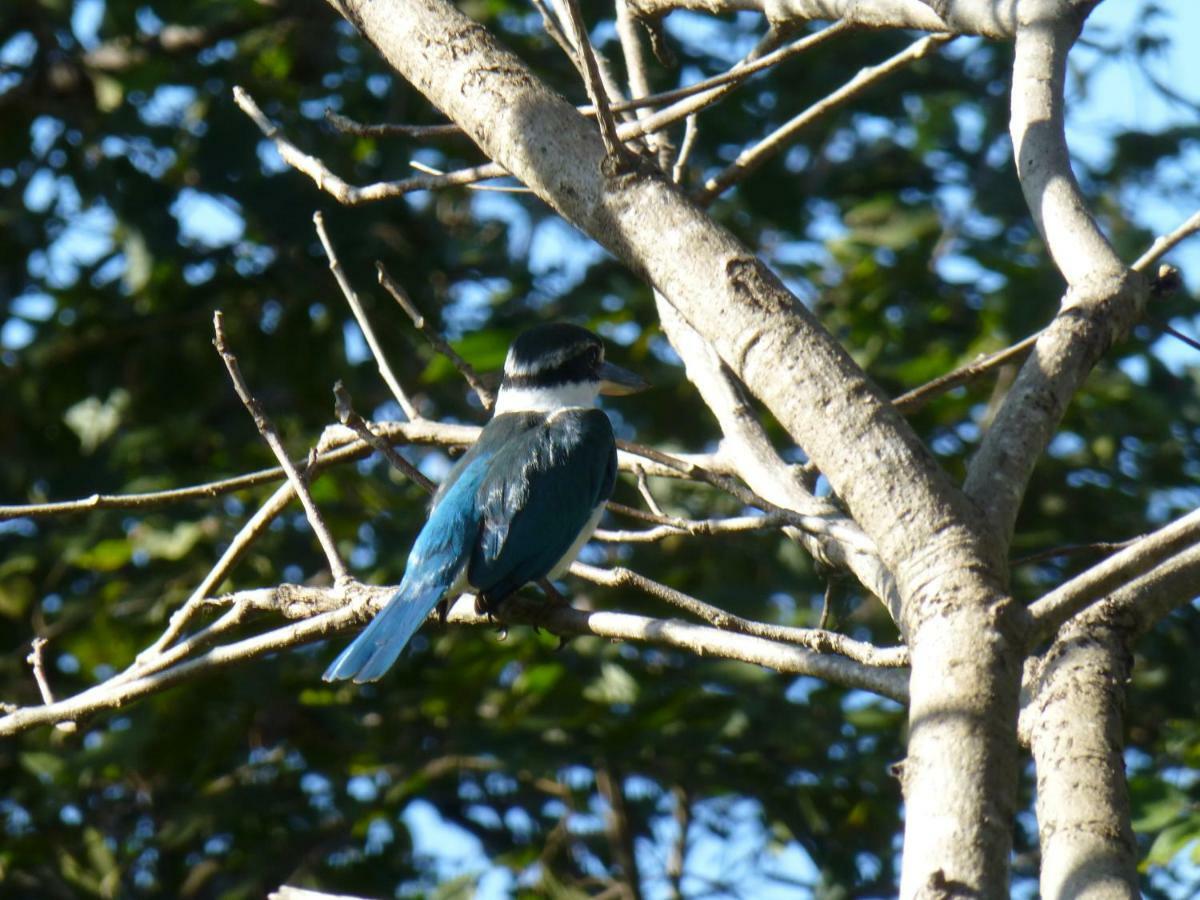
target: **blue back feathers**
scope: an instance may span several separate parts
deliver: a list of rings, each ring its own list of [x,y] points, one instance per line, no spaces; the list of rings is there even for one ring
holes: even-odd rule
[[[494,417],[483,430],[478,441],[454,467],[435,496],[429,518],[412,547],[401,586],[371,623],[337,658],[324,674],[325,680],[373,681],[385,674],[433,608],[465,571],[468,585],[490,602],[499,601],[525,584],[545,576],[568,551],[595,511],[611,495],[616,475],[616,445],[608,418],[600,410],[575,408],[550,413],[510,413]]]

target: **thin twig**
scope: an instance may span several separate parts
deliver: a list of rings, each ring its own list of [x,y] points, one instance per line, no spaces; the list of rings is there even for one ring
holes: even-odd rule
[[[1200,231],[1200,211],[1197,211],[1170,233],[1156,239],[1148,249],[1134,263],[1132,267],[1135,271],[1145,272],[1159,259],[1188,237]]]
[[[494,162],[438,176],[421,175],[398,181],[376,183],[361,187],[351,185],[332,172],[322,160],[302,151],[289,141],[272,121],[266,116],[247,92],[239,86],[234,86],[233,91],[235,102],[254,122],[265,137],[271,140],[282,158],[287,164],[311,178],[319,188],[333,196],[341,203],[352,206],[373,201],[400,196],[415,191],[469,184],[489,178],[504,177],[510,173]]]
[[[608,95],[603,83],[579,5],[578,0],[561,0],[567,12],[576,48],[583,64],[585,86],[596,112],[596,117],[609,164],[618,167],[629,155],[618,135],[616,123],[611,110]]]
[[[1039,331],[1004,349],[980,358],[973,362],[943,375],[897,397],[892,402],[895,407],[905,413],[914,413],[930,400],[968,382],[975,380],[993,369],[1022,357],[1032,349],[1043,332]]]
[[[694,148],[698,134],[698,119],[695,113],[686,116],[684,136],[675,162],[672,169],[672,179],[675,184],[682,185],[684,178],[689,158]]]
[[[541,16],[544,29],[548,35],[577,70],[581,77],[586,77],[582,60],[576,51],[576,47],[567,34],[563,32],[557,16],[543,0],[531,0],[532,4]]]
[[[31,643],[31,652],[26,656],[26,661],[31,667],[33,675],[44,704],[49,705],[56,702],[45,672],[44,661],[44,649],[47,642],[46,638],[39,636],[33,639]],[[56,728],[64,732],[72,732],[76,730],[76,723],[68,721],[57,723]]]
[[[424,139],[433,139],[443,137],[460,137],[465,135],[457,124],[420,125],[396,124],[387,123],[373,124],[360,123],[336,112],[331,108],[326,108],[324,114],[328,123],[342,133],[372,137],[400,136]]]
[[[134,663],[135,668],[148,664],[159,656],[173,643],[203,606],[205,598],[213,592],[248,547],[262,534],[293,499],[293,489],[290,481],[284,481],[242,527],[214,565],[181,606],[170,617],[167,627],[155,642],[139,654]]]
[[[658,516],[664,516],[665,514],[657,502],[649,488],[647,477],[644,468],[639,466],[634,469],[635,472],[638,490],[649,509]]]
[[[707,203],[759,168],[763,163],[792,142],[801,130],[822,116],[843,105],[900,68],[925,56],[932,50],[953,39],[954,35],[930,35],[920,39],[882,63],[863,69],[844,85],[808,108],[740,154],[734,162],[715,176],[709,179],[697,194],[698,202]]]
[[[243,377],[236,356],[228,349],[223,324],[223,313],[218,309],[214,314],[214,343],[225,364],[235,389],[260,433],[271,449],[282,467],[305,510],[307,518],[323,549],[336,583],[342,582],[349,578],[349,574],[324,521],[302,477],[288,455],[277,432],[257,400],[251,393]]]
[[[379,344],[368,318],[354,289],[344,271],[325,227],[322,212],[314,212],[313,219],[317,234],[325,250],[329,262],[329,266],[356,320],[375,359],[379,373],[409,420],[414,420],[421,417],[419,412],[394,374]]]
[[[335,398],[335,412],[339,421],[344,425],[352,429],[357,435],[385,457],[397,469],[427,491],[432,491],[437,487],[411,463],[397,452],[390,443],[374,433],[363,419],[353,408],[351,398],[340,380],[335,383],[333,391]]]
[[[530,188],[520,185],[492,185],[473,183],[468,183],[464,185],[470,190],[499,193],[516,193],[525,194],[532,193]],[[413,168],[425,174],[433,176],[444,177],[450,174],[445,171],[415,160],[410,160],[409,165]]]
[[[485,409],[489,411],[494,407],[495,396],[483,383],[472,366],[455,351],[438,331],[431,326],[410,299],[405,291],[388,273],[382,262],[376,261],[379,283],[389,292],[409,316],[415,326],[436,350],[447,358],[462,375],[476,395]]]
[[[571,574],[609,588],[632,587],[687,612],[720,629],[806,647],[816,652],[837,654],[865,665],[885,667],[904,667],[909,663],[908,647],[881,648],[827,630],[775,625],[741,617],[624,567],[604,569],[576,562],[570,568]]]
[[[641,23],[627,0],[616,0],[616,27],[625,63],[630,97],[635,100],[651,95],[648,60],[641,40]],[[651,132],[646,135],[646,143],[649,150],[657,155],[659,167],[665,171],[670,167],[671,148],[669,138],[665,132]],[[649,114],[644,108],[636,112],[636,119],[646,118]]]
[[[1011,568],[1051,559],[1057,559],[1065,557],[1089,554],[1114,553],[1131,546],[1146,536],[1144,534],[1127,540],[1116,542],[1098,542],[1086,544],[1066,545],[1034,553],[1014,559],[1010,563]]]
[[[672,900],[683,900],[682,883],[687,852],[691,813],[690,799],[687,790],[680,784],[672,785],[673,814],[678,834],[673,841],[665,869],[670,888]]]
[[[1028,608],[1031,619],[1030,646],[1048,637],[1065,621],[1095,601],[1111,593],[1135,578],[1148,572],[1166,559],[1195,544],[1200,538],[1200,510],[1196,510],[1153,532],[1080,574],[1044,596]]]

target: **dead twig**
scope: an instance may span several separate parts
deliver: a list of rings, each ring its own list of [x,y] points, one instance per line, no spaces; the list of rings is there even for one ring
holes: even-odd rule
[[[344,271],[325,227],[322,212],[314,212],[313,219],[318,237],[321,242],[329,261],[329,266],[360,328],[376,362],[378,371],[409,420],[420,418],[420,414],[393,372],[379,344],[368,318],[354,289]]]
[[[214,344],[226,367],[236,392],[251,416],[258,430],[276,457],[304,508],[309,522],[321,545],[336,583],[347,580],[349,575],[320,512],[312,498],[305,481],[287,454],[279,435],[245,382],[237,358],[228,347],[223,325],[223,313],[219,310],[213,314]]]
[[[472,366],[456,352],[439,332],[430,325],[413,303],[405,291],[388,273],[383,263],[377,260],[376,265],[379,283],[389,292],[410,318],[413,324],[436,350],[447,358],[462,375],[476,395],[485,409],[489,411],[494,407],[495,396],[484,384]]]

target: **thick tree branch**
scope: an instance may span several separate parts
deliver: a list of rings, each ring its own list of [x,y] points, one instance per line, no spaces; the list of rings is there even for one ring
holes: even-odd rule
[[[780,458],[756,415],[713,349],[657,291],[656,304],[664,331],[684,362],[688,377],[718,421],[723,435],[721,451],[732,463],[751,489],[782,507],[828,522],[829,526],[825,531],[789,529],[789,536],[800,541],[813,556],[825,564],[849,570],[886,605],[894,620],[901,622],[901,600],[893,576],[879,558],[878,552],[859,526],[829,501],[816,498],[806,487],[798,470]]]
[[[896,578],[913,655],[910,757],[904,776],[909,812],[903,895],[914,896],[935,876],[960,882],[988,896],[1005,896],[1017,769],[1015,729],[1025,611],[1004,594],[1004,558],[978,510],[957,490],[899,413],[831,336],[765,265],[654,170],[605,175],[600,168],[606,153],[592,126],[482,29],[445,0],[339,0],[338,5],[394,67],[467,132],[479,147],[563,215],[647,279],[714,348],[726,365],[758,397],[827,478]],[[965,765],[945,765],[948,746]],[[953,648],[972,648],[961,658]]]
[[[1033,701],[1022,713],[1023,730],[1028,734],[1037,772],[1036,806],[1041,850],[1040,893],[1045,900],[1073,900],[1083,897],[1135,900],[1139,897],[1135,841],[1130,822],[1130,807],[1124,769],[1124,724],[1125,692],[1132,665],[1128,616],[1115,616],[1096,608],[1072,621],[1037,665],[1032,685]]]
[[[969,468],[965,489],[984,508],[992,525],[1008,543],[1032,469],[1054,433],[1069,402],[1097,361],[1140,317],[1149,294],[1148,279],[1124,267],[1091,216],[1071,169],[1065,136],[1063,90],[1068,53],[1094,0],[1030,0],[1022,5],[1013,72],[1011,131],[1020,182],[1028,205],[1050,251],[1069,286],[1058,316],[1040,335],[1033,352],[1023,366]]]

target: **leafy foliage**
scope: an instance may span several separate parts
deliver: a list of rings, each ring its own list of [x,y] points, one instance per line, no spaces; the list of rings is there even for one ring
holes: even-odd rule
[[[658,330],[648,289],[529,198],[454,190],[345,211],[282,163],[231,101],[231,86],[242,84],[295,141],[356,184],[406,175],[410,158],[442,168],[478,161],[467,141],[348,137],[322,124],[326,106],[363,121],[437,122],[437,115],[321,2],[45,1],[0,10],[0,297],[1,301],[0,498],[13,503],[154,490],[212,480],[271,464],[210,346],[212,311],[222,309],[246,375],[298,456],[331,420],[330,385],[342,378],[364,412],[398,415],[338,295],[310,222],[320,208],[401,380],[437,415],[478,422],[482,415],[451,369],[422,343],[370,277],[381,258],[474,364],[495,369],[511,337],[529,321],[565,317],[596,327],[658,389],[612,408],[619,430],[656,446],[705,449],[718,434]],[[666,896],[681,822],[689,822],[683,893],[764,896],[805,886],[817,897],[890,896],[896,877],[900,790],[888,766],[902,756],[903,711],[887,701],[686,654],[579,639],[560,651],[547,635],[428,628],[386,682],[365,688],[327,687],[318,679],[334,648],[322,645],[178,687],[69,733],[40,730],[0,745],[1,892],[18,897],[259,897],[284,881],[370,895],[465,896],[482,875],[482,891],[570,897],[593,891],[630,861],[608,820],[622,806],[647,896]],[[1007,47],[961,40],[811,127],[799,143],[716,203],[713,214],[757,249],[887,390],[899,393],[1041,327],[1062,291],[1016,189],[1006,131]],[[24,659],[33,635],[49,637],[50,678],[57,693],[75,692],[128,664],[157,635],[269,487],[217,500],[0,523],[0,697],[25,704],[38,696]],[[1148,321],[1096,371],[1035,477],[1015,544],[1019,553],[1135,535],[1196,504],[1200,417],[1193,380],[1161,354],[1160,331]],[[1194,868],[1169,865],[1197,839],[1196,612],[1188,606],[1142,644],[1129,714],[1131,782],[1152,895],[1195,891]],[[788,624],[816,623],[824,579],[781,535],[740,535],[591,550],[742,615]],[[904,35],[858,32],[762,76],[702,117],[692,180],[712,175],[744,146],[904,44]],[[395,583],[423,511],[424,495],[373,459],[324,474],[314,491],[357,577]],[[1110,162],[1080,171],[1124,253],[1136,254],[1151,239],[1135,212],[1140,190],[1187,157],[1196,129],[1115,134]],[[679,66],[655,72],[663,88],[725,69],[762,29],[752,16],[723,22],[681,13],[666,23]],[[993,410],[991,382],[954,390],[913,418],[949,470],[961,474]],[[293,510],[241,561],[226,589],[325,577],[303,517]],[[525,5],[496,0],[468,6],[568,97],[583,100],[576,76]],[[883,642],[896,636],[877,604],[854,595],[835,609],[844,630]],[[1030,599],[1084,564],[1065,555],[1014,567],[1015,590]],[[737,512],[727,499],[686,486],[654,482],[661,503],[682,515]],[[643,595],[571,585],[574,603],[663,614]],[[1189,315],[1182,295],[1154,311],[1160,321]],[[432,475],[447,464],[439,451],[410,451]],[[599,26],[596,40],[616,59],[611,28]],[[617,500],[636,503],[632,485],[620,484]]]

